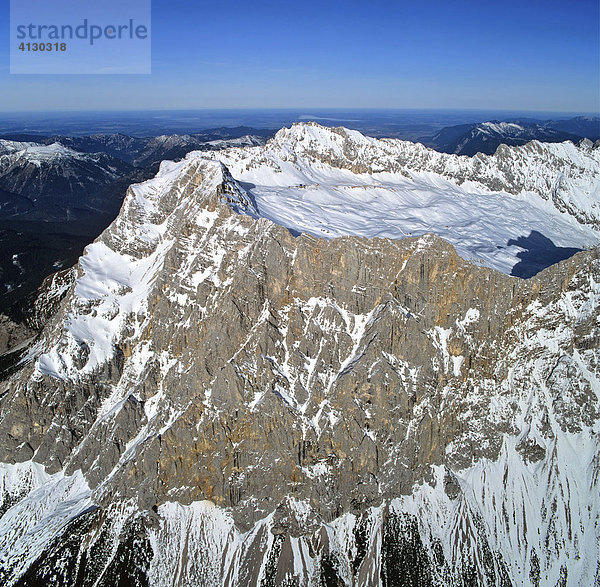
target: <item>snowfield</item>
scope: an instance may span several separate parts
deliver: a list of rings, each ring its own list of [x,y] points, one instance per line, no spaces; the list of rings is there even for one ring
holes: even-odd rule
[[[198,152],[187,157],[210,156],[224,163],[255,201],[258,214],[292,230],[327,238],[349,235],[396,238],[434,233],[451,242],[463,258],[483,264],[509,274],[519,262],[532,232],[542,234],[557,247],[586,248],[600,242],[600,150],[576,146],[570,143],[556,144],[532,143],[523,147],[504,148],[505,155],[466,157],[439,153],[417,144],[392,139],[376,140],[346,129],[330,129],[312,123],[295,125],[290,129],[282,129],[265,147],[235,148],[210,154]],[[590,223],[582,224],[567,207],[575,208],[591,219]]]

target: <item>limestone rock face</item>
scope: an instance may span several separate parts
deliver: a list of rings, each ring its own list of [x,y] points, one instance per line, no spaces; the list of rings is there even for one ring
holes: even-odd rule
[[[525,281],[464,261],[447,242],[432,234],[403,240],[298,236],[259,216],[253,200],[222,163],[193,156],[179,163],[163,163],[157,179],[131,187],[118,219],[85,251],[73,278],[56,284],[58,308],[0,390],[0,471],[5,513],[0,519],[0,578],[12,585],[45,580],[48,584],[225,585],[393,585],[402,577],[418,585],[592,584],[597,577],[599,485],[600,260],[597,248],[584,251]]]
[[[30,338],[34,334],[25,325],[17,323],[10,319],[8,316],[0,315],[0,356],[4,355],[19,346]]]

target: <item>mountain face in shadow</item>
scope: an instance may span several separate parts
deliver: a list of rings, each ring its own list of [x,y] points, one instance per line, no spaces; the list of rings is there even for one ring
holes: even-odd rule
[[[600,117],[579,117],[568,120],[551,120],[517,119],[501,121],[497,120],[445,127],[440,130],[429,139],[424,137],[423,143],[441,152],[472,156],[478,153],[493,155],[501,144],[512,146],[523,145],[533,140],[551,143],[569,141],[578,144],[584,137],[593,142],[600,138]]]
[[[512,268],[511,275],[526,279],[535,275],[547,267],[572,256],[583,249],[568,247],[557,247],[550,238],[535,230],[530,232],[529,237],[522,236],[515,239],[509,239],[507,246],[515,245],[526,250],[517,254],[517,257],[522,260]]]

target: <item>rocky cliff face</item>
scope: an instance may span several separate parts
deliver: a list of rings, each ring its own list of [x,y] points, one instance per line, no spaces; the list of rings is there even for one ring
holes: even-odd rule
[[[449,244],[434,235],[399,240],[347,237],[328,240],[296,235],[262,217],[252,198],[221,163],[193,156],[180,163],[164,163],[156,179],[131,187],[118,219],[86,251],[66,295],[37,342],[20,359],[0,388],[0,488],[0,576],[7,584],[158,585],[519,585],[592,584],[598,580],[599,488],[600,261],[597,249],[586,250],[526,281],[463,261]]]

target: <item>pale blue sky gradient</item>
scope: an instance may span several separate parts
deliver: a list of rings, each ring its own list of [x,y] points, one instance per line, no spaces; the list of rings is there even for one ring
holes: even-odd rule
[[[268,2],[156,0],[152,3],[152,75],[9,75],[9,25],[8,0],[3,0],[0,22],[0,111],[59,110],[329,107],[334,108],[457,108],[596,112],[600,111],[599,6],[598,0],[528,0],[382,1]]]

